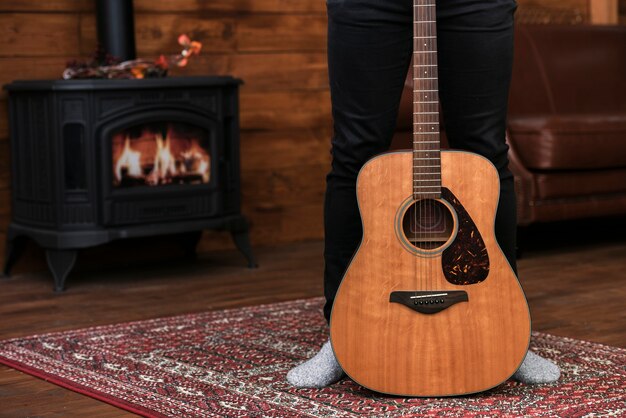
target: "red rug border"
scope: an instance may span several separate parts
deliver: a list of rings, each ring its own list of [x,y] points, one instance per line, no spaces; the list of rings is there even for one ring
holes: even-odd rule
[[[0,355],[0,363],[8,367],[19,371],[34,377],[86,396],[106,403],[126,411],[148,418],[169,418],[165,415],[159,414],[146,408],[139,407],[128,402],[111,397],[101,392],[87,388],[85,386],[76,384],[66,379],[52,375],[46,372],[41,371],[16,361],[8,359]]]

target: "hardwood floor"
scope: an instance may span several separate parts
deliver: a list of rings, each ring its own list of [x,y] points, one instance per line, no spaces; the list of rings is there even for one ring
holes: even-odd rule
[[[52,293],[52,280],[46,271],[32,273],[33,267],[19,265],[15,276],[0,281],[0,335],[1,339],[90,326],[317,296],[322,295],[322,244],[318,242],[299,243],[286,247],[256,249],[261,268],[254,270],[246,270],[244,259],[235,251],[204,253],[193,261],[182,259],[182,252],[166,239],[122,242],[82,252],[76,271],[69,277],[67,291],[61,295]],[[605,220],[532,226],[525,232],[523,257],[519,261],[520,276],[531,307],[534,330],[626,348],[626,237],[614,232],[626,230],[626,220]],[[0,365],[0,417],[125,417],[134,415]],[[31,248],[35,259],[42,254]]]

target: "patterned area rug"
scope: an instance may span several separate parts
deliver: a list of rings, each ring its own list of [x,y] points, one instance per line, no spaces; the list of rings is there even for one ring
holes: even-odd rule
[[[0,342],[0,362],[46,380],[139,414],[152,417],[388,417],[432,416],[462,417],[529,416],[554,417],[626,416],[626,350],[538,333],[533,334],[532,349],[543,356],[556,360],[564,372],[558,385],[530,386],[510,381],[488,392],[468,397],[437,399],[414,399],[377,395],[347,379],[322,390],[296,389],[285,383],[285,374],[292,366],[313,355],[325,339],[326,326],[321,314],[322,299],[309,299],[277,304],[151,320],[28,337]]]

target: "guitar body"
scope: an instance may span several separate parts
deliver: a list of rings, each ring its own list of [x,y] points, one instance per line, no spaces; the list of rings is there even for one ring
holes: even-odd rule
[[[495,238],[494,223],[499,195],[499,181],[495,167],[485,158],[472,153],[457,151],[441,151],[441,197],[432,200],[450,221],[439,243],[422,249],[405,230],[407,213],[415,202],[413,198],[412,151],[383,154],[372,159],[363,168],[358,176],[357,193],[363,228],[363,239],[344,277],[335,299],[331,319],[331,340],[333,349],[342,368],[356,382],[374,391],[395,395],[432,397],[468,394],[487,390],[505,381],[518,369],[526,354],[530,337],[530,317],[526,299],[518,281]],[[409,217],[431,216],[427,210],[413,212]]]

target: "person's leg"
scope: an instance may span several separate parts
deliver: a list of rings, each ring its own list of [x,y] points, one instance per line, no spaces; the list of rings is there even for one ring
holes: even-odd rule
[[[458,0],[454,2],[438,2],[437,13],[438,41],[439,91],[446,134],[451,148],[467,150],[486,157],[496,166],[500,179],[500,197],[496,219],[495,232],[497,240],[513,269],[517,274],[515,253],[516,241],[516,203],[513,176],[508,167],[508,148],[505,139],[507,104],[513,57],[513,18],[516,5],[515,0]]]
[[[334,135],[332,139],[332,167],[327,179],[324,212],[325,234],[325,259],[324,290],[326,301],[323,314],[328,322],[334,298],[345,271],[361,239],[362,229],[356,198],[356,178],[363,164],[373,156],[387,150],[395,129],[399,103],[412,52],[412,0],[328,0],[328,61],[334,128]]]
[[[328,62],[334,124],[334,135],[332,141],[332,167],[327,179],[324,213],[325,223],[325,257],[324,291],[326,299],[323,316],[329,321],[334,298],[345,271],[361,239],[362,227],[356,199],[356,181],[359,170],[368,159],[388,148],[395,129],[400,99],[412,52],[412,0],[328,0]],[[334,356],[328,341],[315,357],[288,372],[287,379],[291,384],[301,387],[323,387],[340,379],[344,374]]]

